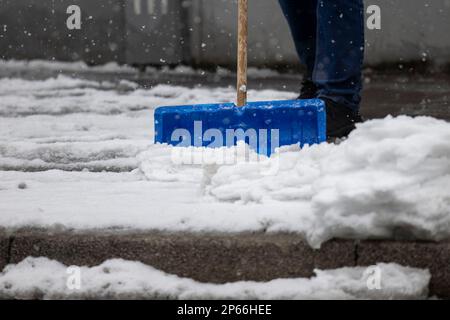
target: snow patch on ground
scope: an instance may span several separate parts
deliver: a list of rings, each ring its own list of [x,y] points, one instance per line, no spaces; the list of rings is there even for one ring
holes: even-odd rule
[[[285,231],[286,226],[279,221],[283,212],[289,212],[291,226],[287,229],[302,234],[312,246],[319,247],[324,242],[335,237],[346,238],[415,238],[441,240],[450,236],[450,130],[450,123],[426,117],[412,118],[404,116],[370,121],[360,125],[349,138],[338,145],[324,144],[307,147],[301,150],[296,146],[284,147],[269,159],[262,157],[253,162],[236,159],[236,163],[223,165],[213,160],[228,159],[230,154],[240,154],[239,147],[227,149],[177,148],[156,145],[140,155],[140,169],[150,181],[169,181],[173,183],[195,183],[202,187],[205,199],[212,198],[212,204],[218,202],[237,205],[243,208],[259,206],[265,215],[266,231]],[[204,164],[182,164],[180,159]],[[275,212],[268,210],[268,206],[278,208]]]
[[[103,81],[102,82],[69,77],[64,75],[59,75],[54,78],[33,81],[17,78],[0,78],[0,116],[6,117],[23,116],[38,114],[44,114],[59,115],[88,112],[107,115],[124,113],[143,110],[152,110],[159,106],[170,105],[183,105],[207,103],[223,103],[235,101],[235,88],[189,88],[165,85],[160,85],[147,89],[138,88],[135,83],[125,80],[118,83]],[[257,97],[257,100],[284,99],[288,97],[293,97],[292,93],[269,90],[257,91],[249,90],[250,97]]]
[[[127,65],[120,65],[114,62],[107,63],[103,65],[95,66],[89,66],[83,62],[65,62],[57,61],[35,60],[28,61],[14,60],[0,60],[0,67],[2,74],[25,72],[29,72],[30,70],[39,71],[73,72],[74,74],[85,73],[110,74],[131,74],[135,75],[144,73],[135,68]],[[187,75],[204,75],[212,72],[199,69],[195,69],[189,66],[179,65],[174,68],[164,67],[159,68],[153,67],[146,67],[145,74],[154,74]],[[265,68],[258,68],[250,67],[248,70],[248,76],[251,78],[263,78],[280,76],[280,73],[274,70]],[[218,68],[215,73],[221,76],[235,76],[235,73],[228,69]]]
[[[132,229],[152,229],[170,231],[203,232],[234,232],[272,230],[283,230],[298,232],[311,226],[309,210],[304,209],[305,215],[298,214],[299,206],[286,204],[281,208],[276,204],[271,205],[251,204],[244,206],[239,204],[219,202],[203,196],[199,184],[192,182],[174,182],[150,181],[138,171],[117,173],[111,172],[72,172],[57,170],[40,172],[0,171],[0,226],[11,229],[27,226],[50,228],[54,226],[81,229],[113,228]],[[19,189],[20,183],[26,183],[27,189]]]
[[[0,78],[0,170],[38,171],[56,169],[66,170],[115,171],[130,171],[138,167],[136,156],[150,146],[153,141],[153,111],[156,107],[164,105],[180,105],[214,101],[221,102],[228,102],[234,99],[235,94],[232,88],[219,88],[215,89],[178,87],[162,85],[147,89],[141,89],[134,83],[125,80],[117,83],[86,80],[60,75],[55,78],[33,81],[16,78]],[[290,94],[268,90],[257,93],[260,99],[272,97],[284,98]]]
[[[315,145],[301,150],[295,147],[283,149],[266,163],[242,163],[231,166],[219,166],[215,171],[205,170],[205,174],[210,174],[205,191],[220,201],[267,203],[277,201],[281,206],[286,202],[305,202],[311,205],[311,214],[314,218],[314,225],[307,233],[308,241],[315,246],[333,237],[391,237],[398,233],[406,233],[420,238],[443,239],[450,234],[450,141],[450,123],[426,117],[412,118],[404,116],[370,121],[360,125],[347,140],[338,145],[330,144]],[[272,167],[273,174],[267,174],[267,166]]]
[[[84,72],[107,73],[115,73],[119,72],[124,73],[136,73],[137,69],[124,65],[118,65],[116,62],[112,62],[97,66],[89,66],[84,62],[66,62],[58,61],[36,60],[25,61],[21,60],[0,60],[0,68],[3,72],[10,71],[19,72],[17,71],[42,70],[47,71],[51,70],[58,71]]]
[[[425,270],[404,267],[394,264],[378,264],[381,278],[381,290],[368,289],[368,276],[372,273],[367,273],[365,268],[346,268],[322,271],[316,269],[314,278],[280,279],[267,282],[239,282],[224,284],[199,283],[193,280],[168,274],[141,263],[117,259],[107,261],[96,267],[84,267],[80,268],[81,284],[80,290],[70,290],[67,285],[70,274],[66,271],[68,267],[56,261],[45,258],[34,258],[30,257],[17,264],[7,266],[0,275],[0,298],[31,299],[66,299],[70,298],[93,299],[233,299],[263,299],[267,300],[284,299],[420,299],[427,298],[430,273]]]

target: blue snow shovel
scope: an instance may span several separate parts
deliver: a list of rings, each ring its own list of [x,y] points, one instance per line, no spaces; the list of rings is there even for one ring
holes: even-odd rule
[[[320,143],[326,141],[326,111],[324,102],[318,99],[304,100],[253,102],[247,103],[247,48],[248,26],[248,0],[239,0],[237,90],[237,104],[231,103],[160,107],[155,110],[155,142],[182,147],[207,147],[216,148],[225,146],[230,147],[236,145],[238,141],[243,141],[259,153],[270,156],[278,147],[286,145],[300,144],[300,146]]]

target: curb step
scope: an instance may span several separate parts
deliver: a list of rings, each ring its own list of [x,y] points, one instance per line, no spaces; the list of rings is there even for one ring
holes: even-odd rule
[[[331,269],[356,266],[368,266],[383,262],[388,263],[392,262],[411,267],[429,269],[432,275],[430,286],[430,295],[450,299],[450,242],[367,240],[369,241],[333,240],[325,243],[320,250],[313,250],[299,235],[282,233],[273,234],[261,233],[220,234],[214,233],[175,233],[155,231],[113,231],[107,230],[85,231],[59,231],[36,229],[25,229],[12,232],[0,231],[0,269],[9,263],[18,263],[29,256],[44,257],[56,260],[67,265],[92,266],[98,265],[109,259],[118,258],[145,263],[163,271],[202,282],[223,283],[245,280],[266,281],[277,278],[312,277],[314,269]]]

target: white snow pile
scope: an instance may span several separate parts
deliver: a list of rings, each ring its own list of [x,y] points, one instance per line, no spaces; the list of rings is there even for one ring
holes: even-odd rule
[[[302,233],[313,247],[319,247],[323,242],[336,237],[346,238],[409,237],[440,240],[450,236],[450,131],[450,123],[426,117],[412,118],[404,116],[370,121],[363,124],[345,141],[338,145],[324,144],[307,147],[301,150],[296,146],[283,148],[269,159],[261,159],[257,161],[237,161],[233,164],[214,164],[214,159],[224,159],[231,153],[239,154],[239,147],[229,150],[211,150],[191,148],[185,150],[175,149],[164,146],[155,146],[139,156],[141,160],[140,167],[150,181],[195,182],[203,186],[205,194],[216,201],[236,204],[243,207],[259,205],[266,214],[265,218],[266,230],[271,231],[287,230]],[[203,163],[203,165],[184,164],[180,159],[184,160],[188,154],[193,163]],[[289,222],[281,217],[289,212]],[[279,208],[273,212],[267,208]]]
[[[242,163],[231,166],[219,166],[208,180],[206,191],[220,201],[238,201],[244,204],[251,202],[264,203],[276,201],[281,202],[305,202],[311,205],[311,214],[314,218],[313,226],[307,232],[307,239],[315,246],[333,237],[392,237],[399,233],[424,238],[441,239],[447,237],[450,233],[450,123],[426,117],[414,118],[403,116],[371,121],[360,125],[347,140],[338,145],[325,144],[308,147],[300,151],[296,148],[286,148],[270,159],[269,163]]]
[[[56,261],[45,258],[34,258],[30,257],[15,265],[8,265],[0,275],[0,299],[7,299],[160,299],[265,299],[269,300],[286,299],[427,299],[430,273],[426,270],[404,267],[394,264],[379,264],[369,269],[360,267],[321,271],[316,269],[314,278],[279,279],[268,282],[239,282],[224,284],[199,283],[193,280],[168,274],[141,263],[116,259],[107,261],[96,267],[82,267],[78,270],[70,269]],[[372,278],[376,273],[378,278]]]

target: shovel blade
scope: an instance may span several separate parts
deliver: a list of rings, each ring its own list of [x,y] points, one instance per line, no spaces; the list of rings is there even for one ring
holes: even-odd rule
[[[300,146],[316,144],[326,141],[326,111],[324,101],[317,99],[299,100],[251,102],[243,107],[237,107],[234,103],[193,105],[166,107],[160,107],[155,110],[155,142],[165,144],[182,147],[208,147],[213,148],[234,146],[239,141],[244,141],[253,149],[259,153],[270,156],[278,147],[296,144],[300,144]]]

